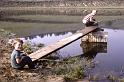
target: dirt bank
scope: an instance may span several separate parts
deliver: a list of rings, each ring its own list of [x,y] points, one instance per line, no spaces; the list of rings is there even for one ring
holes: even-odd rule
[[[56,77],[56,79],[51,76],[48,77],[48,79],[45,79],[44,75],[44,71],[43,73],[42,70],[46,70],[46,69],[30,70],[27,68],[26,68],[23,70],[19,70],[13,69],[10,65],[10,55],[12,51],[13,48],[7,43],[10,37],[11,38],[13,37],[9,35],[13,35],[12,34],[1,29],[0,30],[0,82],[14,82],[12,81],[17,82],[28,82],[26,81],[31,82],[44,82],[48,81],[46,82],[50,81],[50,79],[51,77],[51,80],[56,81],[60,80],[58,81],[63,82],[64,80],[64,79],[60,77]]]
[[[11,33],[7,32],[1,29],[0,30],[0,79],[1,77],[0,82],[66,82],[66,80],[76,80],[72,82],[80,82],[78,79],[78,77],[79,75],[81,80],[83,74],[84,77],[83,71],[81,70],[84,70],[79,68],[82,66],[79,66],[83,64],[82,63],[78,64],[75,63],[76,65],[74,65],[73,62],[74,64],[74,61],[78,61],[74,59],[68,61],[66,60],[65,60],[61,62],[60,60],[60,63],[53,60],[46,61],[45,59],[45,61],[41,60],[37,62],[39,62],[39,68],[34,70],[29,70],[27,66],[22,70],[18,70],[14,69],[10,66],[10,55],[12,51],[13,47],[12,47],[7,43],[10,37],[11,38],[16,37]],[[63,77],[63,75],[61,74],[65,74],[65,72],[67,77]],[[72,64],[73,64],[75,67],[74,69],[72,68]],[[65,69],[65,67],[66,66],[70,69]],[[83,81],[85,82],[90,82],[87,80]],[[69,63],[71,66],[71,68],[69,68]],[[72,70],[74,71],[74,73],[69,71],[73,71]],[[83,80],[80,81],[82,82]],[[51,58],[50,56],[49,58]],[[54,57],[55,59],[55,56]]]
[[[109,6],[107,7],[114,6],[124,6],[124,1],[122,0],[35,0],[37,1],[31,0],[1,0],[0,5],[1,7],[5,6],[3,7],[18,7],[16,6],[23,7],[33,7],[37,6],[44,7],[104,7]]]

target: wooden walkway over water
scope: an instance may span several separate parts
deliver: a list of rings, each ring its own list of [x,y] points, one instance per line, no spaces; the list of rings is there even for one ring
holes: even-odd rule
[[[37,60],[38,59],[46,56],[64,47],[77,40],[91,32],[97,29],[97,27],[88,27],[86,28],[85,28],[70,36],[60,40],[55,43],[52,44],[44,47],[29,55],[29,57],[31,57],[33,61]]]

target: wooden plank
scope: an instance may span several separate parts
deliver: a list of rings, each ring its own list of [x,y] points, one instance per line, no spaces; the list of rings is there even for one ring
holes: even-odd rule
[[[70,36],[60,40],[55,43],[52,44],[42,48],[31,54],[28,56],[32,58],[32,61],[34,61],[38,59],[48,55],[64,47],[65,46],[66,46],[75,41],[79,39],[89,33],[97,29],[97,27],[88,27],[84,29],[79,31],[76,33]]]

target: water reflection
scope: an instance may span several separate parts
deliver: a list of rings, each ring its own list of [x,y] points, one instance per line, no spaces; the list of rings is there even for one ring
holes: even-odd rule
[[[30,40],[35,38],[38,37],[42,38],[46,36],[48,36],[52,37],[54,34],[55,38],[57,36],[63,35],[67,35],[68,33],[72,33],[72,34],[76,32],[77,31],[73,31],[69,32],[61,32],[51,33],[47,33],[36,35],[28,36],[24,38],[26,39],[30,39]]]
[[[80,45],[82,48],[84,54],[81,56],[87,59],[88,60],[94,59],[98,53],[107,53],[107,42],[86,42],[82,41]]]
[[[60,50],[59,49],[59,54],[57,54],[63,58],[70,56],[72,56],[70,57],[76,56],[83,53],[83,54],[82,56],[88,59],[94,59],[98,52],[99,53],[107,53],[107,42],[86,42],[79,40],[65,47]],[[28,36],[30,37],[21,38],[25,41],[31,41],[33,43],[37,44],[42,43],[46,45],[44,46],[57,42],[59,40],[60,40],[73,34],[74,33],[76,32],[61,32],[63,33],[59,33],[55,34],[57,33],[44,34],[33,36]],[[76,52],[75,50],[76,47]],[[82,47],[82,51],[81,49]]]
[[[51,43],[55,42],[65,37],[73,34],[74,33],[76,32],[74,31],[70,32],[65,32],[51,33],[46,33],[32,36],[28,36],[20,39],[23,39],[25,41],[29,41],[35,44],[43,43],[43,44],[47,45]]]
[[[113,71],[121,72],[120,71],[122,66],[124,66],[123,62],[124,62],[123,58],[124,58],[123,52],[124,46],[122,45],[124,41],[124,38],[120,36],[124,35],[124,31],[122,30],[115,30],[117,31],[110,29],[105,29],[103,30],[109,33],[109,36],[107,42],[102,43],[98,42],[100,43],[87,42],[89,43],[81,41],[81,39],[76,41],[69,45],[61,49],[60,49],[58,53],[61,58],[62,55],[62,58],[67,57],[82,57],[86,59],[87,60],[92,61],[92,60],[97,62],[98,60],[98,62],[99,63],[95,64],[95,68],[92,69],[94,70],[89,73],[93,73],[96,74],[98,72],[104,73],[105,72],[107,73],[112,70]],[[45,46],[56,42],[57,41],[69,36],[73,34],[74,33],[68,32],[64,35],[61,35],[61,34],[57,36],[53,35],[55,34],[47,35],[46,35],[41,38],[40,36],[36,36],[31,39],[31,37],[29,40],[34,43],[41,43],[45,44]],[[28,37],[27,39],[23,38],[26,40],[28,40]]]

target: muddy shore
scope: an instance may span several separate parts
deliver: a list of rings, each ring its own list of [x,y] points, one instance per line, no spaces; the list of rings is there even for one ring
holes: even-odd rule
[[[13,49],[13,47],[12,47],[7,43],[9,39],[15,37],[12,33],[6,32],[5,30],[1,29],[0,30],[0,60],[1,58],[0,63],[0,82],[28,82],[26,81],[31,82],[66,82],[65,78],[61,75],[54,74],[56,73],[53,71],[58,63],[50,61],[43,63],[41,61],[39,61],[43,64],[39,65],[39,68],[35,70],[32,70],[28,69],[27,65],[23,70],[19,70],[13,69],[10,65],[10,55]],[[82,82],[83,80],[73,80],[75,81],[71,80],[74,82]],[[56,68],[60,71],[55,71],[59,73],[60,72],[62,71],[58,68]],[[85,82],[89,82],[88,80],[84,80],[84,81]],[[63,66],[65,66],[64,64]],[[53,65],[53,69],[52,67]]]
[[[44,69],[36,70],[30,70],[27,68],[26,68],[23,70],[19,70],[13,69],[10,65],[10,55],[12,51],[13,48],[7,43],[10,37],[11,38],[13,37],[8,35],[12,35],[12,34],[1,29],[0,30],[0,79],[1,77],[0,82],[28,82],[26,81],[31,82],[35,82],[33,81],[38,82],[45,82],[45,78],[43,78],[44,74],[42,74],[42,70]],[[62,78],[59,78],[59,80],[63,80]],[[50,78],[53,76],[49,77]],[[49,80],[48,78],[47,80]],[[64,81],[60,81],[62,82]]]

